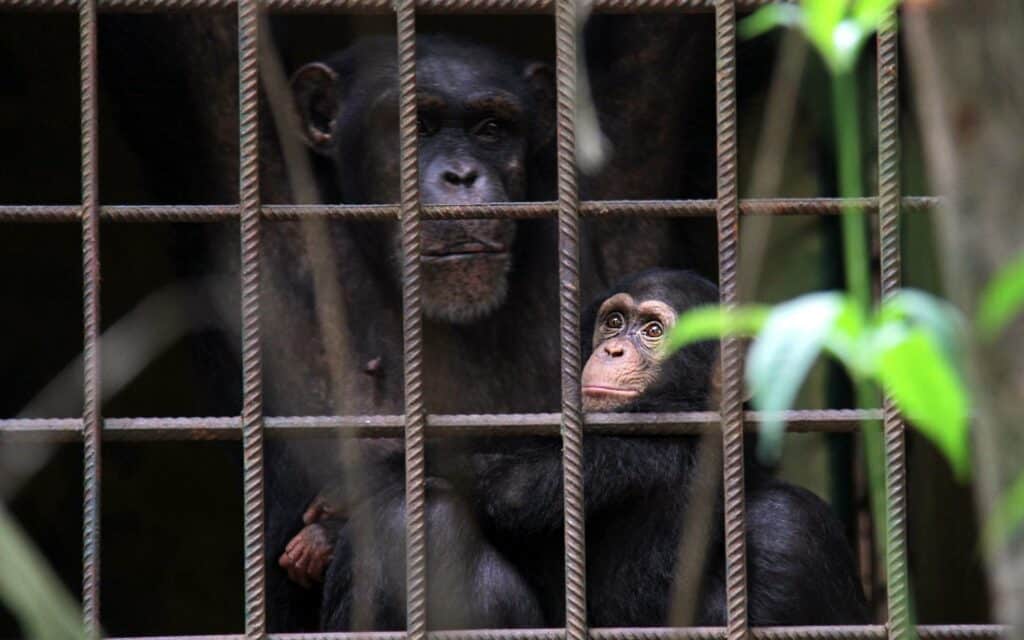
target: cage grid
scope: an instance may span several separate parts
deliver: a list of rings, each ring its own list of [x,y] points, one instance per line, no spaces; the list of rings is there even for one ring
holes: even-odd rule
[[[81,419],[0,419],[0,437],[84,442],[82,608],[88,633],[100,636],[100,477],[102,440],[242,440],[243,455],[245,625],[243,634],[182,636],[176,638],[260,638],[377,640],[741,640],[748,637],[763,640],[904,640],[909,621],[906,546],[906,473],[904,423],[888,399],[880,409],[787,411],[788,431],[855,431],[863,421],[882,422],[885,439],[888,617],[885,625],[751,628],[747,622],[743,433],[755,429],[764,416],[743,409],[740,349],[736,339],[722,340],[723,391],[720,411],[653,414],[583,414],[579,395],[579,218],[716,216],[721,303],[737,303],[739,220],[743,215],[835,215],[852,205],[878,215],[882,297],[890,295],[900,286],[899,220],[902,212],[926,212],[939,203],[935,197],[901,197],[898,164],[897,30],[892,19],[877,37],[878,196],[852,199],[822,198],[739,199],[737,189],[736,10],[767,4],[775,0],[594,0],[591,7],[596,12],[709,11],[715,12],[717,197],[707,200],[580,201],[576,177],[575,146],[577,35],[577,0],[317,0],[0,0],[0,9],[28,11],[78,11],[80,54],[81,206],[0,205],[0,222],[79,222],[82,231],[84,405]],[[405,437],[407,483],[407,631],[401,632],[267,634],[265,622],[263,439],[267,434],[299,436],[332,430],[344,437],[371,435]],[[402,248],[405,409],[401,415],[263,417],[260,330],[260,241],[263,222],[317,218],[400,219]],[[242,415],[225,418],[101,418],[99,349],[100,303],[99,221],[127,222],[204,222],[241,220]],[[150,206],[101,205],[98,198],[97,43],[97,11],[158,11],[235,9],[238,17],[240,178],[238,205]],[[586,433],[649,434],[702,432],[722,431],[725,508],[727,625],[713,628],[587,628],[581,437]],[[525,414],[427,415],[423,403],[419,264],[421,219],[558,217],[558,237],[562,403],[560,413]],[[563,441],[566,625],[556,629],[436,631],[427,630],[424,501],[424,446],[426,431],[433,435],[561,435]],[[258,95],[259,14],[270,10],[392,14],[396,16],[400,95],[400,202],[396,205],[261,205],[259,193]],[[556,27],[557,135],[557,201],[463,206],[420,206],[417,156],[415,41],[417,13],[553,13]],[[922,640],[996,638],[1006,631],[1001,625],[917,625]]]

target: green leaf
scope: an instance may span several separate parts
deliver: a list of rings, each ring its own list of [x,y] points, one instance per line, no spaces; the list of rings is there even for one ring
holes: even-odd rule
[[[884,325],[893,322],[906,322],[920,326],[928,331],[942,348],[947,357],[954,365],[959,374],[963,375],[964,365],[966,324],[958,309],[943,299],[923,291],[914,289],[901,289],[891,298],[882,304],[879,313],[879,324]]]
[[[959,478],[964,479],[969,472],[968,406],[966,390],[955,369],[929,332],[920,327],[903,330],[890,325],[884,328],[890,336],[880,342],[878,354],[878,374],[880,380],[904,415],[945,455]]]
[[[860,50],[870,35],[869,31],[864,28],[855,20],[848,19],[840,22],[832,32],[831,37],[831,47],[832,51],[831,62],[835,71],[840,73],[852,70],[855,66]]]
[[[704,306],[690,310],[679,317],[669,333],[665,346],[666,352],[671,353],[688,344],[702,340],[717,339],[723,336],[752,336],[760,330],[769,314],[770,308],[763,306],[751,306],[729,309],[717,306]]]
[[[778,27],[793,27],[802,25],[803,17],[803,12],[799,6],[794,4],[768,4],[747,17],[741,20],[738,26],[738,32],[741,38],[750,39],[760,36]]]
[[[864,29],[870,33],[879,29],[887,18],[894,12],[895,12],[900,0],[857,0],[852,9],[852,16]]]
[[[992,556],[1007,543],[1024,522],[1024,473],[1020,473],[1012,486],[1000,500],[985,524],[983,537],[987,553]]]
[[[66,590],[5,508],[0,503],[0,599],[16,616],[26,637],[44,639],[85,639],[80,611]]]
[[[863,345],[867,328],[867,321],[863,309],[852,298],[848,297],[844,299],[841,310],[837,316],[832,330],[826,338],[825,347],[845,365],[852,372],[858,374],[869,374],[873,372],[873,363],[869,357]]]
[[[804,295],[775,307],[765,322],[748,355],[746,376],[755,407],[767,413],[761,425],[759,440],[759,454],[764,458],[775,458],[779,453],[784,427],[781,412],[790,409],[807,374],[833,329],[845,303],[845,297],[837,292],[823,292]]]
[[[844,17],[850,0],[803,0],[805,28],[808,37],[826,60],[831,62],[836,59],[836,51],[834,41],[834,35],[835,31]]]
[[[1023,253],[997,273],[984,289],[980,299],[978,314],[978,326],[983,338],[992,341],[1001,334],[1024,305],[1024,255]]]

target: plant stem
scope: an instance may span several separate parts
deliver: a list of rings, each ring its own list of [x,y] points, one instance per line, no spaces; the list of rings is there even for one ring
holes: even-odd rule
[[[886,484],[884,438],[881,425],[865,421],[861,426],[862,441],[867,471],[869,498],[876,540],[881,540],[885,546],[878,546],[878,560],[884,563],[890,552],[887,545],[889,540],[886,501]],[[857,381],[856,386],[856,399],[858,408],[866,408],[878,405],[879,396],[873,384],[868,381]]]
[[[831,82],[840,197],[855,198],[863,196],[858,95],[855,69],[834,72]],[[863,213],[860,208],[843,206],[842,226],[845,274],[848,292],[868,317],[872,309],[872,295],[869,276],[869,255]],[[878,425],[866,421],[861,428],[869,488],[870,503],[876,538],[888,541],[885,498],[884,438]],[[855,373],[854,383],[857,408],[864,409],[878,406],[879,397],[875,385]]]
[[[840,194],[844,198],[857,198],[863,195],[861,168],[860,123],[858,115],[858,94],[855,75],[852,70],[836,72],[832,77],[832,93]],[[871,293],[868,264],[869,256],[864,225],[863,213],[858,207],[843,207],[842,219],[845,273],[848,291],[866,313],[870,310]]]

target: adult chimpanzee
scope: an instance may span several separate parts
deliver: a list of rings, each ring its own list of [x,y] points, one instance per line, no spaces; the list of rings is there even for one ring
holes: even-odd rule
[[[526,64],[490,49],[439,36],[418,37],[417,82],[421,200],[425,204],[472,204],[527,200],[531,179],[538,180],[537,155],[553,137],[554,97],[553,76],[549,67],[539,63]],[[385,203],[398,201],[398,90],[394,40],[374,37],[360,42],[325,61],[305,65],[292,80],[308,146],[331,159],[341,199],[348,203]],[[513,219],[461,221],[427,221],[422,224],[423,255],[421,271],[424,315],[443,322],[468,323],[487,315],[504,302],[516,228]]]
[[[546,375],[521,383],[519,371],[557,371],[554,239],[553,221],[474,220],[422,222],[421,297],[424,311],[425,395],[429,412],[541,411],[557,405],[557,394]],[[547,184],[554,117],[554,90],[551,70],[543,64],[525,62],[492,49],[441,36],[417,37],[417,70],[420,182],[423,203],[464,204],[527,200]],[[323,385],[319,392],[329,402],[307,407],[278,391],[275,406],[287,406],[291,412],[402,413],[401,365],[402,310],[396,223],[351,222],[331,228],[345,310],[360,312],[345,328],[347,354],[328,352],[309,338],[309,323],[296,331],[295,319],[310,311],[311,303],[268,318],[275,341],[291,341],[267,375],[277,382],[299,363],[334,358],[341,370],[342,406],[330,406],[330,390]],[[325,162],[329,199],[355,204],[398,201],[398,87],[394,39],[372,38],[298,70],[291,81],[305,141]],[[268,595],[272,630],[308,629],[319,603],[315,589],[303,594],[285,576],[286,570],[298,583],[308,583],[324,560],[325,529],[307,528],[286,550],[286,544],[303,527],[301,516],[319,490],[338,474],[351,478],[339,462],[336,446],[321,442],[301,441],[268,445]],[[345,483],[346,499],[354,504],[402,481],[393,461],[402,454],[400,441],[352,442],[364,464],[357,473],[364,488],[352,496],[354,482]],[[265,240],[278,263],[308,264],[309,256],[293,238],[276,234]],[[284,281],[275,288],[284,292],[309,290],[307,270],[292,268],[270,272]],[[308,399],[310,377],[325,385],[330,375],[299,376],[283,388]],[[518,337],[533,343],[532,349],[507,349]],[[466,623],[493,620],[488,612]],[[473,541],[452,540],[453,549]]]
[[[464,626],[511,626],[558,625],[563,623],[561,454],[557,440],[502,440],[473,448],[467,463],[432,469],[428,487],[428,572],[441,578],[431,583],[430,620],[441,628]],[[585,509],[587,530],[589,623],[596,626],[647,626],[667,623],[679,548],[692,552],[707,545],[705,560],[695,573],[695,621],[699,625],[725,624],[724,562],[720,491],[709,492],[707,540],[681,540],[684,519],[693,513],[690,488],[702,482],[696,471],[700,447],[696,436],[674,438],[586,436],[584,456]],[[581,377],[586,411],[702,410],[711,396],[716,347],[710,343],[692,345],[666,359],[661,348],[665,335],[679,315],[693,306],[717,301],[717,289],[705,279],[686,271],[652,270],[628,278],[599,299],[585,314],[584,352],[590,352]],[[751,462],[747,472],[749,622],[754,625],[849,624],[865,622],[866,609],[847,541],[829,508],[810,492],[772,479]],[[336,522],[337,541],[326,577],[323,624],[329,629],[398,628],[404,624],[404,511],[400,486],[393,485]],[[306,530],[316,530],[332,520],[333,500],[322,495]]]

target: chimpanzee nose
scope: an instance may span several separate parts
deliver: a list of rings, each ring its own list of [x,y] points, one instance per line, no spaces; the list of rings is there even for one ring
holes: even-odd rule
[[[606,342],[604,346],[604,350],[607,355],[614,358],[620,357],[624,354],[624,350],[621,344],[617,342]]]
[[[448,168],[443,172],[442,177],[444,181],[453,186],[472,187],[478,176],[476,169],[471,167],[457,165]]]

